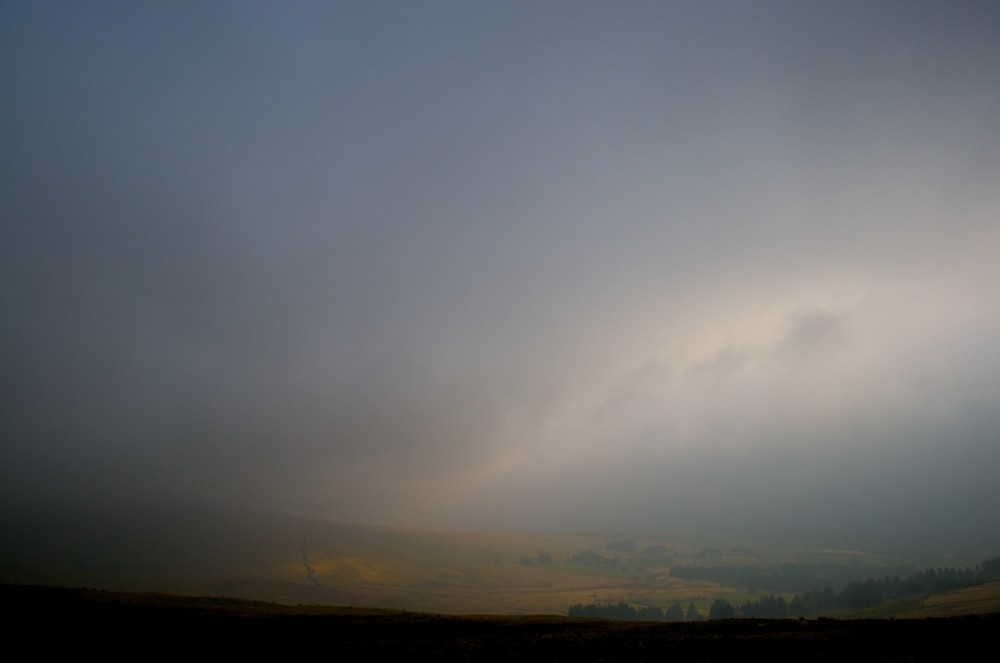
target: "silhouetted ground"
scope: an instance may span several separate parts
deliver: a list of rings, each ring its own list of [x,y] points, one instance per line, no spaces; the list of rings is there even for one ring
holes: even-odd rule
[[[914,620],[736,620],[676,624],[579,620],[559,617],[447,616],[364,609],[286,606],[221,598],[195,598],[9,585],[1,585],[2,621],[9,643],[28,643],[31,657],[98,655],[105,659],[179,657],[192,658],[248,656],[256,660],[290,660],[300,656],[315,660],[425,660],[510,661],[529,657],[549,661],[754,661],[758,659],[824,661],[961,661],[974,659],[973,642],[987,642],[1000,631],[1000,615]]]

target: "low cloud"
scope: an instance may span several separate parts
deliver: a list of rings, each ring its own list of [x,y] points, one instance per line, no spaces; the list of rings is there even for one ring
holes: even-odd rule
[[[95,501],[226,503],[340,519],[411,525],[566,529],[753,524],[922,527],[922,518],[974,528],[966,516],[1000,500],[985,468],[996,467],[1000,318],[998,302],[1000,134],[995,106],[996,12],[962,4],[900,14],[875,5],[812,7],[789,15],[750,5],[733,11],[662,4],[581,12],[569,20],[548,10],[505,11],[476,4],[404,12],[338,5],[302,9],[149,5],[133,12],[81,4],[65,16],[26,2],[5,11],[0,27],[1,84],[5,92],[0,175],[6,222],[0,225],[0,410],[3,423],[0,492],[6,505]]]

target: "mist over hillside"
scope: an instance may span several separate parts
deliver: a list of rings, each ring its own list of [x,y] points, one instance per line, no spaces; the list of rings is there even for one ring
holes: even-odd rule
[[[295,605],[360,606],[458,614],[566,614],[571,606],[616,604],[638,606],[662,616],[674,604],[699,619],[708,618],[713,605],[722,600],[737,607],[773,595],[790,602],[795,594],[837,590],[863,579],[905,578],[921,568],[964,569],[995,555],[995,550],[954,545],[909,547],[858,541],[852,546],[828,536],[742,534],[733,532],[534,533],[529,534],[411,529],[334,522],[246,511],[130,508],[97,512],[81,509],[29,514],[5,513],[0,521],[0,583],[97,588],[102,590],[234,597]],[[900,614],[950,615],[949,610],[986,610],[1000,599],[995,590],[984,590],[953,608],[947,603],[925,608],[918,601],[894,608]],[[843,607],[830,601],[828,609]]]

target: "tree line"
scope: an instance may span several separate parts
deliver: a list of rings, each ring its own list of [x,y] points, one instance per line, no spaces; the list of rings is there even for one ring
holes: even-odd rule
[[[711,604],[708,619],[747,618],[768,618],[777,619],[815,614],[845,608],[858,609],[876,606],[890,599],[907,596],[947,592],[1000,578],[1000,557],[994,557],[969,568],[928,568],[901,578],[897,575],[849,581],[839,592],[827,585],[822,589],[798,593],[789,601],[781,595],[767,594],[757,600],[735,605],[725,599],[717,599]],[[574,605],[569,608],[569,616],[639,621],[692,621],[700,618],[692,602],[685,614],[678,602],[665,611],[656,606],[632,606],[624,601]]]
[[[840,586],[857,578],[885,572],[885,567],[863,566],[858,563],[847,565],[830,562],[814,562],[810,563],[788,563],[772,566],[748,565],[679,565],[671,568],[669,575],[689,580],[702,580],[728,586],[744,588],[752,594],[761,589],[782,593],[806,592],[825,585]],[[890,573],[907,572],[910,568],[889,569]]]
[[[782,596],[767,595],[756,601],[750,601],[740,606],[727,606],[724,599],[718,600],[717,612],[726,616],[777,618],[817,613],[840,609],[859,609],[877,606],[891,599],[916,595],[942,593],[984,583],[1000,577],[1000,557],[994,557],[978,564],[974,567],[959,568],[927,568],[902,578],[897,575],[886,575],[881,578],[870,578],[848,582],[839,592],[828,585],[822,589],[798,593],[788,602]],[[730,614],[730,607],[737,614]]]
[[[617,571],[623,571],[627,568],[624,563],[616,557],[607,557],[592,550],[587,550],[567,558],[567,562],[571,564],[577,564],[596,567],[606,570]]]
[[[616,620],[639,621],[697,621],[702,618],[694,603],[690,602],[686,612],[679,602],[676,602],[666,610],[650,605],[634,606],[626,602],[603,602],[605,603],[575,604],[570,607],[568,613],[570,617],[584,617]]]

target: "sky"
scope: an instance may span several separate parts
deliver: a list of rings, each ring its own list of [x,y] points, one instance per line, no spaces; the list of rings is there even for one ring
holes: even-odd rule
[[[992,2],[72,2],[2,2],[0,14],[0,502],[26,511],[46,505],[175,503],[236,506],[337,520],[435,528],[550,531],[742,527],[843,532],[1000,536],[1000,146],[1000,6]]]

